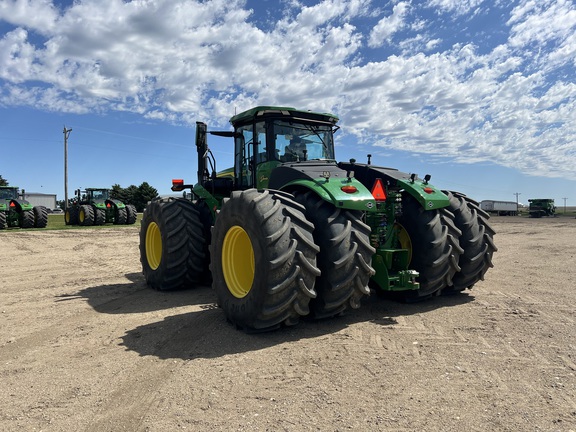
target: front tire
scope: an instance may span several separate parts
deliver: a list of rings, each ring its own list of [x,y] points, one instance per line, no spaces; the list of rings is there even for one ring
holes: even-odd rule
[[[321,318],[335,316],[340,314],[349,308],[355,309],[359,308],[361,299],[371,293],[368,287],[370,278],[375,272],[371,265],[372,256],[376,251],[370,244],[370,227],[362,221],[362,215],[360,211],[345,210],[337,208],[332,204],[322,199],[313,192],[295,193],[296,200],[306,208],[306,217],[315,225],[314,234],[315,243],[321,248],[318,254],[318,264],[322,273],[316,282],[317,298],[311,301],[311,306],[316,318]]]
[[[204,244],[205,240],[202,235],[202,227],[198,211],[190,201],[178,199],[152,201],[146,208],[143,215],[140,232],[140,253],[143,272],[148,285],[157,290],[173,290],[192,287],[202,279],[204,271],[203,267],[204,259]]]
[[[66,209],[64,217],[65,219],[65,224],[68,225],[77,225],[78,223],[78,208],[75,206]]]
[[[91,205],[81,205],[79,211],[78,217],[78,221],[79,225],[84,226],[90,226],[94,225],[94,213],[93,209]]]
[[[229,321],[248,332],[272,330],[282,325],[295,325],[300,317],[309,314],[309,301],[317,295],[314,289],[315,279],[321,272],[316,266],[316,255],[319,249],[314,242],[312,234],[313,226],[304,216],[305,209],[293,200],[291,195],[275,191],[258,192],[255,188],[244,191],[232,191],[231,198],[223,200],[223,206],[214,224],[210,249],[213,284],[220,305]]]

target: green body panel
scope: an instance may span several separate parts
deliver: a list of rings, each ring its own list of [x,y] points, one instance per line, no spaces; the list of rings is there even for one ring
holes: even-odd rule
[[[210,210],[212,214],[213,219],[215,219],[217,211],[221,206],[223,196],[218,198],[216,196],[211,194],[208,190],[201,185],[196,183],[192,189],[193,194],[194,194],[200,199],[205,201]]]
[[[309,189],[313,191],[324,200],[330,202],[336,207],[345,209],[367,211],[373,211],[376,207],[376,201],[370,192],[364,185],[354,178],[344,179],[337,179],[333,178],[327,179],[323,178],[319,178],[314,180],[301,179],[287,183],[281,190]],[[349,193],[343,192],[341,188],[345,186],[353,186],[358,190],[353,193]]]
[[[402,180],[398,180],[398,183],[419,202],[423,209],[428,210],[433,210],[443,208],[449,206],[449,198],[443,192],[432,185],[415,178],[414,182]]]
[[[368,211],[375,209],[376,203],[374,198],[371,193],[364,185],[354,178],[340,178],[332,177],[330,178],[318,177],[315,179],[300,179],[288,182],[283,185],[280,190],[290,191],[298,189],[308,189],[313,191],[324,200],[330,202],[337,207],[346,209]],[[277,161],[271,161],[260,164],[257,168],[256,183],[258,189],[267,189],[269,185],[269,180],[273,170],[283,163]],[[347,193],[341,190],[345,186],[353,186],[358,190],[353,193]]]

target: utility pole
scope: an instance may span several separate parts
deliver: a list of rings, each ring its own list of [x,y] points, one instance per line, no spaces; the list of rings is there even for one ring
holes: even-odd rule
[[[64,131],[63,129],[64,137],[64,189],[65,193],[64,202],[64,210],[66,211],[68,208],[68,138],[70,133],[73,129],[67,129],[64,125]]]
[[[564,201],[564,213],[566,213],[566,202],[568,198],[566,197],[562,198]]]
[[[520,195],[522,194],[517,192],[512,194],[516,196],[517,211],[518,213],[518,203],[519,205],[518,199],[519,195]]]

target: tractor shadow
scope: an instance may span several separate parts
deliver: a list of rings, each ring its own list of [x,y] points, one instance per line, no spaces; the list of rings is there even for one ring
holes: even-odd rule
[[[211,288],[206,285],[200,285],[192,289],[172,291],[156,291],[147,286],[144,277],[141,273],[131,273],[124,276],[131,282],[116,284],[112,284],[88,287],[70,294],[64,294],[56,296],[56,302],[85,300],[96,312],[107,314],[131,314],[151,312],[199,304],[214,303],[216,298]]]
[[[140,326],[126,332],[119,345],[124,346],[126,350],[137,352],[140,356],[151,356],[162,359],[174,359],[191,360],[199,358],[218,358],[223,356],[260,350],[274,346],[305,339],[317,338],[337,333],[356,323],[369,322],[382,326],[389,326],[397,323],[396,317],[425,313],[434,309],[458,306],[473,301],[474,297],[467,294],[438,297],[424,302],[408,304],[381,299],[374,295],[365,301],[361,308],[340,317],[321,320],[305,319],[296,327],[284,327],[271,332],[252,334],[246,334],[227,322],[222,311],[213,303],[199,306],[201,310],[167,317],[161,321]]]

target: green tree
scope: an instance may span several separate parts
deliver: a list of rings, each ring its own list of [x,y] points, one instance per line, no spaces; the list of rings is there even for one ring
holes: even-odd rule
[[[148,201],[150,201],[158,196],[158,191],[147,183],[147,182],[143,182],[139,187],[132,185],[126,188],[122,188],[119,184],[112,185],[111,198],[120,200],[126,204],[133,204],[136,208],[138,212],[142,212],[146,206]]]
[[[0,176],[0,186],[8,186],[9,184],[8,180],[4,179],[1,174]]]
[[[137,189],[135,200],[133,203],[136,207],[138,212],[142,212],[146,206],[148,202],[159,196],[158,191],[146,182],[143,182]]]

